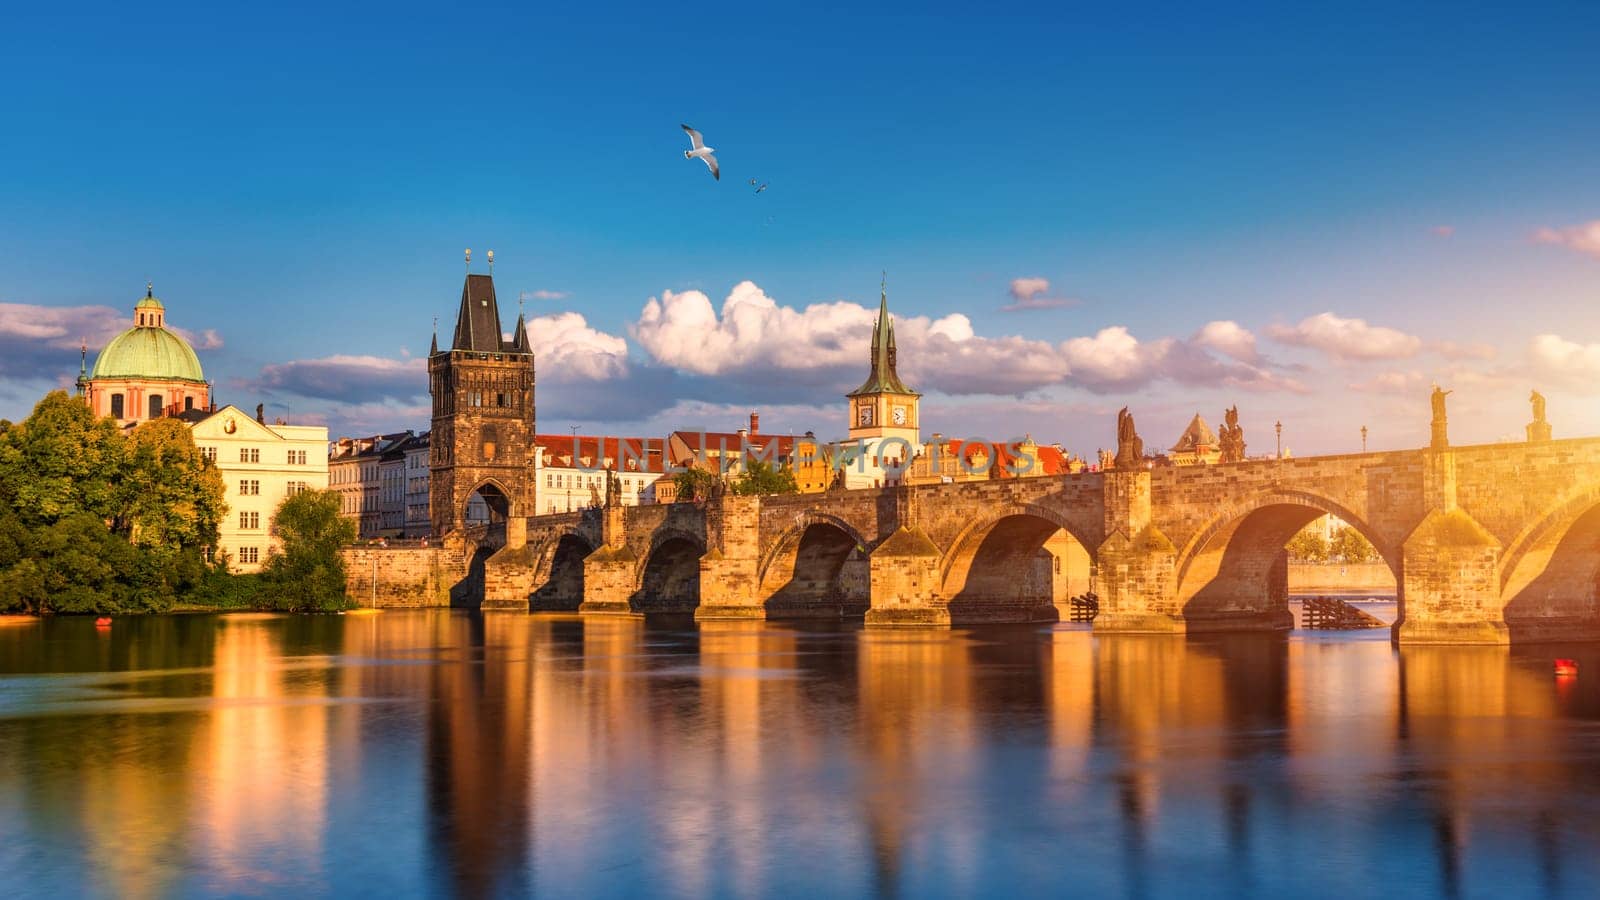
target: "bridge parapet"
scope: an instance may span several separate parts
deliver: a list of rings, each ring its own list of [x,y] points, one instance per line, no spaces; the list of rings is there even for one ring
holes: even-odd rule
[[[871,625],[1051,620],[1067,589],[1085,590],[1093,566],[1100,632],[1288,628],[1286,541],[1306,523],[1328,512],[1366,535],[1395,576],[1402,616],[1394,632],[1400,642],[1501,641],[1517,635],[1600,635],[1594,576],[1600,568],[1600,439],[1400,451],[765,497],[724,496],[711,502],[602,509],[525,519],[525,547],[504,547],[485,566],[493,603],[511,608],[572,608],[581,597],[581,611],[637,614],[654,610],[692,610],[701,618],[865,615]],[[470,537],[485,547],[496,540],[488,531]]]

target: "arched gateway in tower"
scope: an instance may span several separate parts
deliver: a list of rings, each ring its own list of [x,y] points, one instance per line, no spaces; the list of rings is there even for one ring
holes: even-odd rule
[[[434,536],[445,537],[464,528],[467,505],[476,494],[490,509],[491,523],[528,515],[533,508],[532,452],[535,429],[535,366],[524,319],[520,313],[510,342],[503,337],[492,275],[468,274],[463,287],[455,331],[450,348],[440,351],[435,335],[429,358],[432,423],[430,473],[430,516]]]

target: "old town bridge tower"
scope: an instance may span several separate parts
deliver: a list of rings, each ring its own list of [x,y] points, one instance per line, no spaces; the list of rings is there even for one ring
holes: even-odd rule
[[[432,430],[430,446],[430,516],[433,533],[440,538],[464,529],[468,504],[476,493],[485,501],[492,522],[517,520],[533,510],[532,458],[535,428],[535,363],[523,316],[519,314],[511,341],[504,340],[492,275],[467,274],[463,286],[457,322],[450,348],[439,350],[436,334],[428,361],[432,407]]]

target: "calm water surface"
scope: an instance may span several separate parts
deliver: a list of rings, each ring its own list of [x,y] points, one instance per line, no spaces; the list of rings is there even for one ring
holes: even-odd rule
[[[1600,897],[1600,649],[1566,647],[1392,649],[1384,632],[1215,638],[1096,637],[1076,626],[904,632],[749,623],[710,624],[424,611],[359,617],[191,616],[118,620],[107,632],[80,618],[0,627],[0,896],[332,895],[1007,896],[1183,897],[1322,896]],[[1579,656],[1583,677],[1560,683],[1550,673],[1553,655]]]

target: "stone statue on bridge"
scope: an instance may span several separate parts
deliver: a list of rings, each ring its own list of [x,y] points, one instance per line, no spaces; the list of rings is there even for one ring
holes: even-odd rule
[[[1143,449],[1142,440],[1137,433],[1133,417],[1126,406],[1118,412],[1118,424],[1117,428],[1118,446],[1114,463],[1116,468],[1137,468],[1143,464]]]
[[[1535,390],[1531,392],[1530,401],[1532,407],[1533,421],[1526,426],[1527,440],[1531,442],[1549,441],[1552,436],[1551,426],[1546,419],[1546,401],[1543,395]]]
[[[606,469],[606,487],[605,506],[610,507],[617,507],[622,505],[622,491],[621,482],[615,471],[611,469]]]
[[[1431,430],[1432,434],[1430,447],[1434,449],[1443,449],[1448,447],[1446,405],[1446,397],[1454,391],[1445,391],[1435,384],[1430,397],[1432,412]]]
[[[1236,405],[1225,411],[1224,422],[1219,435],[1219,463],[1239,462],[1245,460],[1245,445],[1242,428],[1238,423],[1238,411]]]

